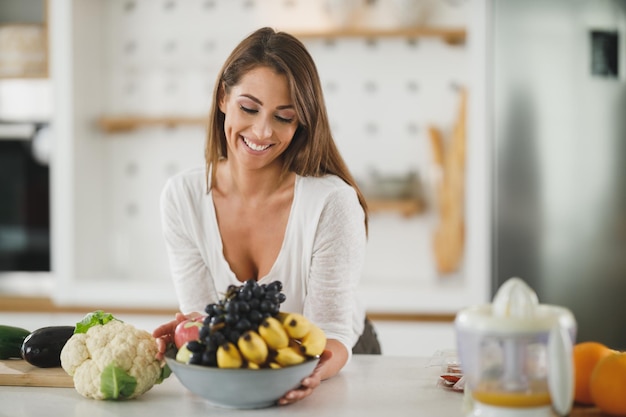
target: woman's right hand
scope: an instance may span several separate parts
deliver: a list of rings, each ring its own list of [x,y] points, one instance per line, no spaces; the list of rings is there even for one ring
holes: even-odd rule
[[[323,371],[322,370],[325,365],[333,355],[332,351],[328,350],[324,350],[321,356],[318,364],[311,375],[303,379],[300,386],[287,392],[279,401],[279,405],[285,405],[299,401],[312,394],[313,390],[321,384]]]
[[[169,345],[174,343],[174,337],[176,326],[181,322],[188,319],[197,317],[200,314],[193,313],[186,315],[179,312],[175,314],[175,319],[158,327],[153,331],[152,336],[155,337],[158,349],[157,356],[156,356],[158,360],[163,360],[166,351]]]

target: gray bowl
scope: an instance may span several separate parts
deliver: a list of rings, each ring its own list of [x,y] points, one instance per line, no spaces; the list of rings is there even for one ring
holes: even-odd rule
[[[186,364],[177,361],[168,354],[165,359],[170,368],[182,384],[193,393],[202,397],[213,405],[226,408],[245,409],[262,408],[275,405],[280,398],[290,390],[298,387],[303,379],[311,374],[319,361],[319,358],[308,360],[301,364],[277,369],[225,369]]]

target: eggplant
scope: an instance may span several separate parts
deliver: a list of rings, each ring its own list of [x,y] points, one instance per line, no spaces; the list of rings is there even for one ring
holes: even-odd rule
[[[61,362],[60,355],[64,346],[74,333],[75,326],[51,326],[38,329],[29,334],[24,340],[21,347],[21,355],[24,360],[37,367],[44,368],[61,367]]]

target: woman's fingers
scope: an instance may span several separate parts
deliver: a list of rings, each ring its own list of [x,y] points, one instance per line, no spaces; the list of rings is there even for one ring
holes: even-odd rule
[[[320,373],[316,370],[310,376],[303,379],[299,388],[290,391],[283,396],[279,401],[279,405],[284,405],[292,403],[303,399],[310,395],[316,387],[317,388],[321,383]]]
[[[157,355],[157,359],[162,360],[169,344],[174,342],[174,335],[176,327],[180,322],[185,320],[188,318],[183,314],[179,312],[175,314],[175,319],[159,326],[152,332],[152,335],[156,340],[158,351]]]
[[[156,340],[158,351],[156,357],[159,360],[163,360],[165,356],[165,353],[167,349],[167,342],[162,338],[157,338]]]
[[[301,388],[294,390],[290,391],[283,397],[279,401],[279,405],[285,405],[296,402],[303,399],[310,395],[314,389],[310,388],[301,387]]]
[[[321,379],[318,377],[306,377],[302,382],[302,386],[310,389],[314,389],[318,387],[321,383]]]
[[[177,325],[182,321],[186,320],[188,317],[178,311],[175,316],[175,319],[159,326],[152,333],[153,337],[157,338],[162,337],[170,337],[173,342],[173,336]]]

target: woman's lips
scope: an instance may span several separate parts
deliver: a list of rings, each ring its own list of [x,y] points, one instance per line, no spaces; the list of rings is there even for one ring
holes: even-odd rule
[[[271,144],[265,145],[258,145],[252,142],[246,138],[242,136],[242,139],[245,144],[251,149],[255,151],[260,152],[265,150],[272,146]]]

